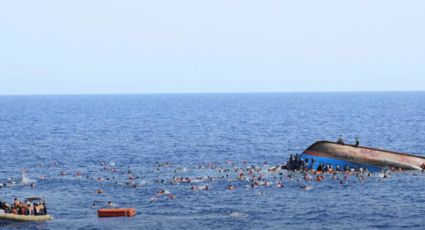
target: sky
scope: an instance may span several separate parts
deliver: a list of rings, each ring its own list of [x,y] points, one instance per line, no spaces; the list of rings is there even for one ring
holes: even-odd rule
[[[0,0],[0,94],[98,94],[121,93],[180,93],[245,92],[388,91],[425,91],[425,1],[363,0],[342,1],[268,0],[219,0],[209,1],[191,0],[171,1],[157,0],[151,1],[135,0],[110,1],[106,0],[74,0],[70,1],[44,0]]]

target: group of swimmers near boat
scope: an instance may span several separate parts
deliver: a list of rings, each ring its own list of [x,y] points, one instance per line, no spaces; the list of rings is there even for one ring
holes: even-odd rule
[[[38,203],[36,202],[31,203],[28,199],[23,202],[21,201],[17,198],[15,198],[11,206],[9,203],[0,201],[0,210],[2,210],[2,212],[7,213],[18,215],[28,215],[26,216],[32,215],[36,216],[43,215],[47,215],[47,208],[45,203],[43,202]]]
[[[342,166],[338,165],[334,166],[330,164],[326,164],[317,162],[317,167],[315,167],[316,163],[315,159],[311,158],[312,159],[302,159],[299,154],[290,154],[290,157],[286,164],[282,166],[282,170],[283,169],[294,171],[302,171],[307,172],[305,171],[327,172],[331,172],[329,173],[338,172],[359,171],[367,171],[367,168],[364,169],[359,167],[358,168],[354,168],[350,167],[347,165]]]
[[[102,161],[98,169],[92,168],[90,173],[81,171],[67,172],[56,162],[48,167],[58,167],[56,173],[61,177],[73,177],[77,180],[87,180],[95,182],[94,187],[96,196],[109,196],[112,188],[116,186],[123,186],[135,189],[146,187],[155,189],[148,201],[153,202],[177,199],[179,195],[170,191],[176,190],[181,193],[182,191],[205,192],[225,190],[252,189],[263,187],[274,188],[299,187],[305,190],[313,189],[311,182],[317,183],[326,180],[335,180],[339,184],[350,184],[357,180],[361,182],[373,176],[367,169],[335,166],[323,164],[312,159],[304,159],[298,154],[292,154],[288,161],[282,164],[270,164],[266,162],[255,164],[249,163],[245,160],[239,163],[229,161],[220,163],[212,162],[188,166],[177,165],[170,162],[158,163],[151,169],[145,168],[138,172],[128,166]],[[11,213],[21,215],[47,215],[45,202],[31,202],[26,199],[23,203],[16,198],[11,206],[5,202],[0,202],[0,208],[6,213]],[[94,198],[91,208],[120,206],[111,201],[107,202]],[[392,171],[398,171],[395,169],[390,169],[376,174],[379,181],[390,176]],[[37,178],[44,181],[47,177],[42,175]],[[258,193],[263,193],[262,188]],[[41,164],[37,167],[45,167]]]

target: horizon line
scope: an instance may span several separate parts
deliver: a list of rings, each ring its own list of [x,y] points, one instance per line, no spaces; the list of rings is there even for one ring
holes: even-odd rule
[[[349,91],[238,91],[230,92],[232,91],[226,92],[215,91],[207,92],[116,92],[94,93],[40,93],[18,94],[0,94],[0,96],[85,96],[108,95],[174,95],[197,94],[288,94],[292,93],[296,94],[305,93],[362,93],[421,93],[425,92],[425,90],[355,90]]]

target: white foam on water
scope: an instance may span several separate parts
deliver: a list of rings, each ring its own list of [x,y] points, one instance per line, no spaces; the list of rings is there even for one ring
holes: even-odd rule
[[[188,171],[187,167],[178,167],[177,169],[176,167],[176,172],[187,172]]]
[[[234,211],[230,213],[229,216],[237,218],[243,218],[247,217],[247,214],[235,211]]]
[[[303,188],[305,189],[303,190],[308,191],[313,189],[313,186],[307,186]]]
[[[199,179],[192,179],[191,182],[194,183],[200,183],[204,181],[205,180]]]
[[[26,174],[24,170],[22,173],[22,184],[26,185],[30,185],[31,184],[36,183],[36,180],[32,179],[30,179]]]

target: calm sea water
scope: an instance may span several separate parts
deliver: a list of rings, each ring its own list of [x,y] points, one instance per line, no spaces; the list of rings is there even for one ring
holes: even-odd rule
[[[223,174],[202,165],[213,162],[216,167],[230,168],[254,165],[265,168],[285,162],[291,153],[300,153],[316,140],[327,139],[333,140],[342,133],[348,142],[359,136],[363,145],[425,155],[425,93],[296,93],[292,94],[229,94],[82,96],[0,96],[0,181],[6,183],[12,176],[17,185],[0,188],[0,200],[12,201],[14,197],[22,198],[33,195],[43,195],[47,198],[48,210],[56,219],[50,222],[33,224],[23,223],[1,223],[0,227],[6,229],[237,229],[354,229],[394,228],[425,229],[425,174],[400,173],[383,180],[376,175],[362,182],[354,178],[342,185],[329,178],[320,183],[308,182],[313,189],[306,191],[299,187],[306,183],[295,176],[289,180],[285,171],[280,175],[263,173],[273,182],[282,175],[286,188],[264,187],[250,189],[244,181],[234,181],[235,175],[230,173],[229,178],[220,178]],[[139,214],[132,218],[113,218],[99,219],[91,205],[104,206],[109,200],[118,205],[137,208]],[[170,184],[172,176],[196,177],[211,176],[213,181],[198,180],[192,183]],[[24,168],[28,170],[27,177],[36,180],[35,188],[22,185],[21,172]],[[176,195],[176,199],[154,198],[158,189],[164,189]],[[191,191],[191,185],[209,185],[210,191]],[[128,186],[128,169],[135,177],[136,189]],[[225,190],[230,182],[237,188],[232,191]],[[157,167],[162,162],[171,162],[168,167]],[[104,190],[103,194],[95,194],[98,189]],[[78,171],[82,177],[75,176]],[[60,175],[63,170],[67,175]]]

